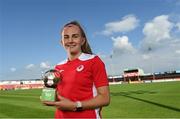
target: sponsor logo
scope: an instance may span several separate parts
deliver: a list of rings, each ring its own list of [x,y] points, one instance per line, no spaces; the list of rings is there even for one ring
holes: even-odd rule
[[[81,65],[79,66],[75,69],[79,72],[83,70],[84,69],[84,65]]]

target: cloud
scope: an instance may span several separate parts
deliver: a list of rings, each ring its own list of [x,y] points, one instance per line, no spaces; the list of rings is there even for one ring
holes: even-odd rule
[[[120,75],[122,74],[124,69],[140,68],[144,70],[145,73],[160,72],[174,70],[179,70],[180,66],[180,50],[176,50],[179,49],[180,49],[180,43],[175,46],[176,47],[170,46],[164,47],[153,52],[141,52],[140,50],[136,50],[138,51],[131,54],[126,53],[119,55],[121,54],[116,53],[111,56],[107,56],[102,58],[106,65],[107,73],[113,75]]]
[[[11,72],[15,72],[16,70],[17,69],[13,67],[11,68],[10,69]]]
[[[174,52],[180,55],[180,50],[177,50]]]
[[[35,65],[34,64],[30,64],[25,67],[27,69],[31,69],[35,67]]]
[[[135,47],[134,49],[132,45],[128,40],[128,37],[127,36],[123,36],[121,37],[119,36],[115,38],[113,37],[111,38],[113,42],[114,51],[115,50],[119,50],[116,52],[121,53],[131,53],[135,51]]]
[[[145,73],[160,72],[168,71],[173,70],[180,70],[180,38],[176,37],[176,35],[171,35],[177,33],[173,28],[180,26],[175,22],[170,21],[168,15],[161,15],[155,17],[151,20],[145,23],[142,33],[144,34],[144,38],[139,42],[141,47],[139,47],[135,48],[129,40],[128,36],[123,36],[113,37],[111,38],[113,42],[113,54],[104,56],[102,58],[106,65],[106,67],[108,74],[114,75],[118,75],[122,74],[124,69],[131,68],[139,68],[143,69]],[[144,51],[149,51],[147,52]]]
[[[179,31],[180,31],[180,22],[179,22],[174,26],[176,26]]]
[[[51,67],[49,63],[47,62],[41,62],[40,64],[40,68],[47,69],[49,69]]]
[[[114,33],[121,32],[128,32],[135,29],[138,25],[139,24],[139,20],[135,17],[137,16],[132,15],[128,15],[124,17],[123,16],[122,20],[118,21],[110,22],[106,24],[105,25],[105,30],[103,31],[102,32],[103,35],[110,35]]]
[[[14,67],[10,68],[11,72],[14,72],[12,73],[3,74],[3,75],[2,79],[11,80],[16,80],[31,79],[37,79],[41,78],[43,72],[44,72],[50,68],[51,67],[49,63],[47,62],[41,62],[39,66],[34,64],[29,64],[25,66],[25,69],[28,69],[26,70],[24,70],[24,67],[22,67],[17,70]]]
[[[152,48],[156,48],[161,46],[162,44],[163,46],[163,42],[165,43],[171,39],[172,39],[170,33],[171,29],[172,29],[174,24],[168,20],[169,16],[167,15],[161,15],[156,17],[151,21],[145,24],[144,28],[143,29],[143,33],[145,37],[144,38],[141,45],[143,48],[148,49],[149,47]]]
[[[41,78],[42,72],[41,74],[42,71],[39,67],[31,68],[27,70],[24,70],[24,67],[21,67],[20,69],[19,67],[17,71],[15,68],[13,68],[10,69],[13,70],[13,73],[12,72],[10,73],[11,72],[5,73],[3,74],[2,79],[7,80],[17,80],[32,79],[37,79]],[[16,70],[14,72],[14,69]]]
[[[142,59],[146,60],[150,59],[151,56],[147,54],[142,54]]]

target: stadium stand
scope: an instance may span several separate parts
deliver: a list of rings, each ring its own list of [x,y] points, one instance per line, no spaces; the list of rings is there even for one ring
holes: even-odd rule
[[[32,89],[43,88],[43,81],[39,80],[25,80],[21,81],[23,80],[19,81],[21,80],[18,80],[14,81],[0,81],[0,90],[11,90],[26,89]]]
[[[171,71],[163,72],[148,74],[144,74],[143,70],[139,68],[135,68],[137,69],[125,69],[123,73],[123,75],[108,76],[109,84],[115,84],[132,83],[146,83],[161,82],[176,81],[180,81],[180,71]],[[44,84],[42,80],[38,79],[32,79],[28,80],[18,80],[0,81],[0,90],[10,90],[27,89],[34,89],[43,88],[44,86]]]
[[[144,83],[159,82],[176,81],[180,81],[180,71],[176,70],[178,71],[173,71],[163,72],[148,74],[144,74],[144,71],[142,69],[138,68],[134,69],[125,69],[122,76],[108,76],[108,81],[109,79],[110,84],[114,84],[129,83]]]

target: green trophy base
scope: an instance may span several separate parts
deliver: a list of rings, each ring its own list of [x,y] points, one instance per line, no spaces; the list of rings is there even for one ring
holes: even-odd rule
[[[41,99],[43,101],[55,101],[55,89],[51,88],[45,88],[42,90]]]

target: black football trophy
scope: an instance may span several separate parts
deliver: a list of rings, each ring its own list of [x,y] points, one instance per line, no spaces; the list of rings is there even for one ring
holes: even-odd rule
[[[54,93],[56,93],[55,89],[57,86],[57,85],[61,80],[61,75],[59,71],[54,69],[51,69],[47,71],[42,75],[42,78],[44,83],[44,87],[42,91],[41,98],[42,101],[55,101],[56,94]]]

